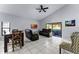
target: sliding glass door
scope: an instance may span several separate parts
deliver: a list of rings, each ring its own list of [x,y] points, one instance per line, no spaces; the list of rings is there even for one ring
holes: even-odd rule
[[[47,29],[51,29],[52,33],[53,36],[62,37],[62,23],[61,22],[58,22],[54,23],[47,23],[46,26]]]
[[[52,29],[52,24],[51,23],[47,23],[46,25],[46,29]]]
[[[60,22],[56,23],[53,23],[52,26],[52,30],[53,36],[62,37],[62,23]]]

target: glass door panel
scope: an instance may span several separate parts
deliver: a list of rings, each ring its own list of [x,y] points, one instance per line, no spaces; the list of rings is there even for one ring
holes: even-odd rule
[[[46,24],[46,29],[52,29],[52,24]]]
[[[53,36],[63,37],[62,36],[62,25],[59,21],[59,23],[53,23],[52,26],[53,27],[52,30]]]

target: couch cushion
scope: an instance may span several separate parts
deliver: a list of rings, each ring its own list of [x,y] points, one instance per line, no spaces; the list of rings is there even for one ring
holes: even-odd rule
[[[51,32],[51,29],[44,29],[41,31],[46,32]]]

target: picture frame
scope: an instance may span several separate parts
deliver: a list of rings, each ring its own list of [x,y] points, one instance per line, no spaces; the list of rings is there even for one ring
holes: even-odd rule
[[[75,21],[76,20],[72,20],[68,21],[65,21],[65,26],[76,26]]]

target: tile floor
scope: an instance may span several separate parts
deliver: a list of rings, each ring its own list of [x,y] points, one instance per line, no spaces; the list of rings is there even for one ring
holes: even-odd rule
[[[13,53],[11,47],[7,48],[10,50],[6,53],[4,54],[59,54],[59,45],[61,42],[61,38],[53,37],[49,37],[51,38],[40,36],[39,40],[35,41],[31,41],[26,38],[25,39],[25,43],[24,48],[23,46],[21,50],[19,47],[15,49],[15,51]],[[2,54],[4,52],[3,49],[3,42],[1,40],[0,45],[0,53]]]
[[[3,54],[4,52],[4,42],[2,41],[0,41],[0,54]]]

